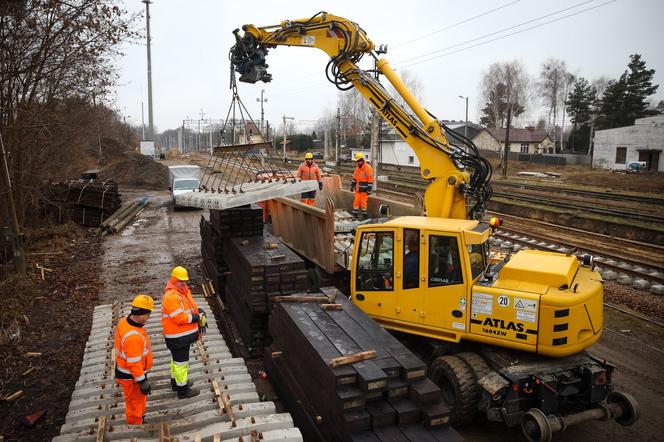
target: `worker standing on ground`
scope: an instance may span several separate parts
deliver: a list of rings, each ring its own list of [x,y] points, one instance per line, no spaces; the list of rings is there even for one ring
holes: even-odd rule
[[[313,159],[313,153],[305,153],[305,162],[302,162],[297,171],[297,177],[302,180],[317,180],[319,188],[322,192],[323,186],[320,169]],[[301,201],[306,204],[311,206],[315,206],[316,190],[301,193]]]
[[[205,312],[199,309],[193,298],[187,283],[189,279],[187,270],[180,265],[172,269],[162,300],[162,321],[163,331],[167,347],[171,353],[171,360],[170,369],[172,390],[177,392],[179,399],[194,397],[201,392],[197,389],[192,387],[193,383],[188,380],[188,376],[190,345],[198,340],[200,330],[205,331],[207,324]]]
[[[351,191],[353,191],[355,196],[354,198],[352,215],[357,218],[360,216],[360,219],[367,219],[368,195],[371,192],[374,179],[372,167],[365,161],[363,153],[356,153],[354,158],[356,163],[356,167],[354,171],[353,178],[351,182]]]
[[[122,386],[125,404],[126,423],[130,425],[142,425],[146,409],[147,397],[151,392],[151,387],[147,378],[147,373],[152,367],[152,353],[148,335],[144,328],[154,308],[154,300],[150,295],[138,294],[131,303],[131,313],[125,318],[121,319],[116,328],[115,335],[115,357],[116,361],[115,372],[116,382]]]

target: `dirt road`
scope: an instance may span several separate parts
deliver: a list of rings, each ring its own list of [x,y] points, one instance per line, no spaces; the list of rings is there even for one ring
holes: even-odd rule
[[[118,236],[108,237],[104,242],[103,249],[102,278],[105,283],[99,298],[102,303],[120,299],[128,299],[135,293],[142,290],[160,296],[172,265],[182,264],[191,269],[193,284],[202,282],[200,268],[200,240],[198,222],[202,212],[197,210],[173,212],[168,203],[168,194],[164,192],[151,192],[149,205],[136,222]],[[555,439],[562,441],[591,440],[618,441],[644,441],[661,439],[659,418],[664,412],[664,403],[659,395],[664,395],[664,388],[657,381],[659,368],[664,365],[664,333],[662,328],[612,309],[606,309],[605,314],[605,330],[600,342],[590,349],[592,354],[605,359],[616,365],[615,382],[619,389],[634,395],[641,404],[641,419],[635,426],[626,428],[612,422],[596,422],[583,427],[569,429]],[[470,429],[462,429],[461,433],[469,440],[498,441],[524,440],[519,429],[506,430],[501,425],[483,424]],[[143,195],[138,191],[132,195],[138,197]]]

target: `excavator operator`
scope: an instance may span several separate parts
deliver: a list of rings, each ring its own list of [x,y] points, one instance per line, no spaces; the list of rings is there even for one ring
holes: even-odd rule
[[[366,162],[363,153],[356,153],[354,158],[356,163],[356,167],[354,171],[353,178],[351,182],[350,190],[354,192],[354,198],[352,214],[355,218],[363,219],[367,219],[368,195],[371,191],[374,180],[372,167]]]

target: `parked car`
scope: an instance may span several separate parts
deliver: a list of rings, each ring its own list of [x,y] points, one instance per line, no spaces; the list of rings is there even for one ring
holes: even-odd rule
[[[313,152],[312,154],[314,159],[324,160],[324,156],[323,152]]]

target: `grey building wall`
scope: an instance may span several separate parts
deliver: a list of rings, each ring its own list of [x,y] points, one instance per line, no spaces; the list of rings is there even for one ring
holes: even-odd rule
[[[664,115],[643,118],[635,120],[635,124],[631,126],[595,131],[592,166],[600,168],[613,169],[625,169],[628,164],[633,161],[639,161],[639,150],[660,150],[659,159],[656,170],[662,172],[664,169],[664,136]],[[626,159],[625,164],[616,164],[616,151],[618,147],[626,147]]]

